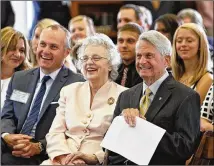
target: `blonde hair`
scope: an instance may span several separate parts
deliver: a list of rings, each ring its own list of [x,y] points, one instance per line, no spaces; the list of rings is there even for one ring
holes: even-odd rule
[[[87,35],[94,35],[96,31],[95,30],[94,24],[93,20],[89,17],[84,15],[79,15],[75,17],[70,20],[68,26],[70,31],[71,31],[70,28],[71,24],[75,23],[73,22],[85,21],[87,24],[89,28],[88,27],[89,31],[89,34]]]
[[[173,46],[172,61],[171,59],[172,65],[172,72],[176,80],[179,81],[185,72],[185,67],[184,62],[179,56],[177,53],[176,48],[176,38],[179,30],[183,28],[183,29],[187,29],[192,31],[193,32],[198,36],[199,40],[198,57],[198,61],[196,65],[197,67],[193,76],[189,83],[192,85],[195,83],[208,71],[207,68],[208,57],[209,53],[208,42],[205,32],[202,27],[194,23],[186,23],[177,28],[177,29],[174,36],[173,42]]]
[[[29,46],[27,40],[21,32],[17,31],[11,27],[6,27],[2,29],[1,30],[1,63],[4,58],[4,56],[9,52],[7,51],[11,50],[16,47],[17,44],[19,39],[23,39],[25,47],[25,58],[23,62],[16,68],[15,67],[15,71],[23,70],[31,68],[30,67],[30,65],[28,61],[29,53]]]
[[[41,28],[42,31],[43,29],[48,27],[52,25],[58,25],[60,24],[56,21],[52,19],[47,18],[43,18],[45,19],[40,20],[36,25],[34,28],[32,38],[35,34],[35,30],[38,28]],[[31,48],[30,53],[30,61],[32,64],[32,66],[37,66],[37,62],[36,57],[33,52]]]

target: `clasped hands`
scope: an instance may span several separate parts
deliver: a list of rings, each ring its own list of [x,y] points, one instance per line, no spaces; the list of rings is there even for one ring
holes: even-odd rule
[[[55,157],[53,161],[53,165],[85,165],[87,164],[91,165],[95,165],[99,162],[96,156],[92,154],[85,154],[81,152],[75,152],[77,153],[70,154],[66,154]]]
[[[9,134],[4,137],[4,140],[11,149],[12,147],[12,155],[16,156],[17,157],[30,158],[30,157],[35,155],[40,154],[40,150],[39,145],[38,143],[34,143],[30,141],[32,138],[32,137],[27,135],[21,134]]]
[[[129,124],[129,126],[134,127],[136,126],[136,117],[139,117],[146,120],[146,118],[140,114],[138,109],[130,108],[126,108],[128,109],[124,109],[122,112],[122,115],[124,118],[127,124]]]

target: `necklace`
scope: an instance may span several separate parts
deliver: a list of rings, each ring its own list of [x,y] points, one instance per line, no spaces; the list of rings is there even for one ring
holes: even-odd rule
[[[189,83],[193,76],[191,76],[187,78],[182,78],[181,77],[180,82],[186,85],[189,85]]]

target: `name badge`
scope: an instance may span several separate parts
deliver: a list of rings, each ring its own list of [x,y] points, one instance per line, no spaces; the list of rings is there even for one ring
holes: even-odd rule
[[[10,98],[10,100],[17,101],[18,102],[25,103],[26,104],[28,99],[30,95],[30,93],[23,92],[18,90],[14,89],[12,94]]]

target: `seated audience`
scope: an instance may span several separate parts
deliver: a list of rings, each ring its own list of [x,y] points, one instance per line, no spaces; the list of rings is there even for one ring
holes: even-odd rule
[[[1,122],[1,165],[39,165],[44,160],[48,158],[46,151],[46,141],[45,137],[48,132],[56,113],[56,109],[58,105],[59,94],[62,87],[75,82],[84,81],[83,77],[78,74],[76,74],[64,66],[64,61],[70,50],[70,32],[60,25],[53,25],[42,30],[40,37],[36,55],[39,67],[30,70],[17,72],[12,77],[8,87],[5,104],[2,111]]]
[[[119,63],[119,56],[115,46],[109,37],[103,34],[95,34],[95,35],[87,37],[83,42],[78,52],[79,61],[78,63],[87,81],[83,83],[75,83],[66,87],[61,90],[59,102],[59,106],[57,109],[57,113],[49,132],[46,137],[47,141],[47,152],[50,158],[42,163],[44,165],[69,165],[84,164],[91,165],[102,164],[104,157],[104,153],[100,144],[104,136],[104,135],[111,123],[112,118],[117,99],[120,93],[126,89],[113,81],[117,76],[117,67]]]
[[[152,31],[145,32],[141,34],[136,45],[136,68],[143,81],[143,82],[121,93],[118,100],[114,113],[114,117],[122,115],[127,124],[131,127],[136,127],[136,117],[139,117],[160,127],[166,130],[166,131],[159,143],[156,150],[149,163],[149,165],[184,165],[186,160],[190,157],[195,150],[200,138],[200,97],[194,90],[178,82],[166,71],[165,66],[166,62],[164,56],[171,54],[172,49],[170,41],[163,35],[157,31],[151,30]],[[108,164],[113,165],[133,165],[134,163],[116,153],[109,151],[108,160]],[[148,133],[141,133],[145,135]]]
[[[142,78],[139,75],[136,70],[135,61],[136,54],[135,49],[137,40],[141,33],[143,33],[143,28],[139,25],[135,23],[127,23],[118,30],[117,41],[117,47],[120,54],[120,56],[122,60],[122,64],[120,64],[118,71],[119,74],[115,82],[121,85],[129,88],[134,86],[139,83],[142,82]]]
[[[197,25],[198,24],[191,23],[187,23],[182,25],[176,30],[174,37],[173,43],[172,64],[172,72],[176,80],[190,87],[198,92],[200,96],[200,103],[202,104],[204,100],[208,90],[212,83],[213,78],[212,77],[207,68],[208,56],[209,54],[208,43],[205,32],[204,31],[202,27]]]
[[[2,110],[6,96],[6,92],[8,87],[9,81],[10,83],[11,78],[16,71],[25,70],[30,68],[29,61],[28,63],[27,59],[29,48],[27,40],[21,32],[17,31],[11,27],[6,27],[2,29],[1,30],[1,110]]]

